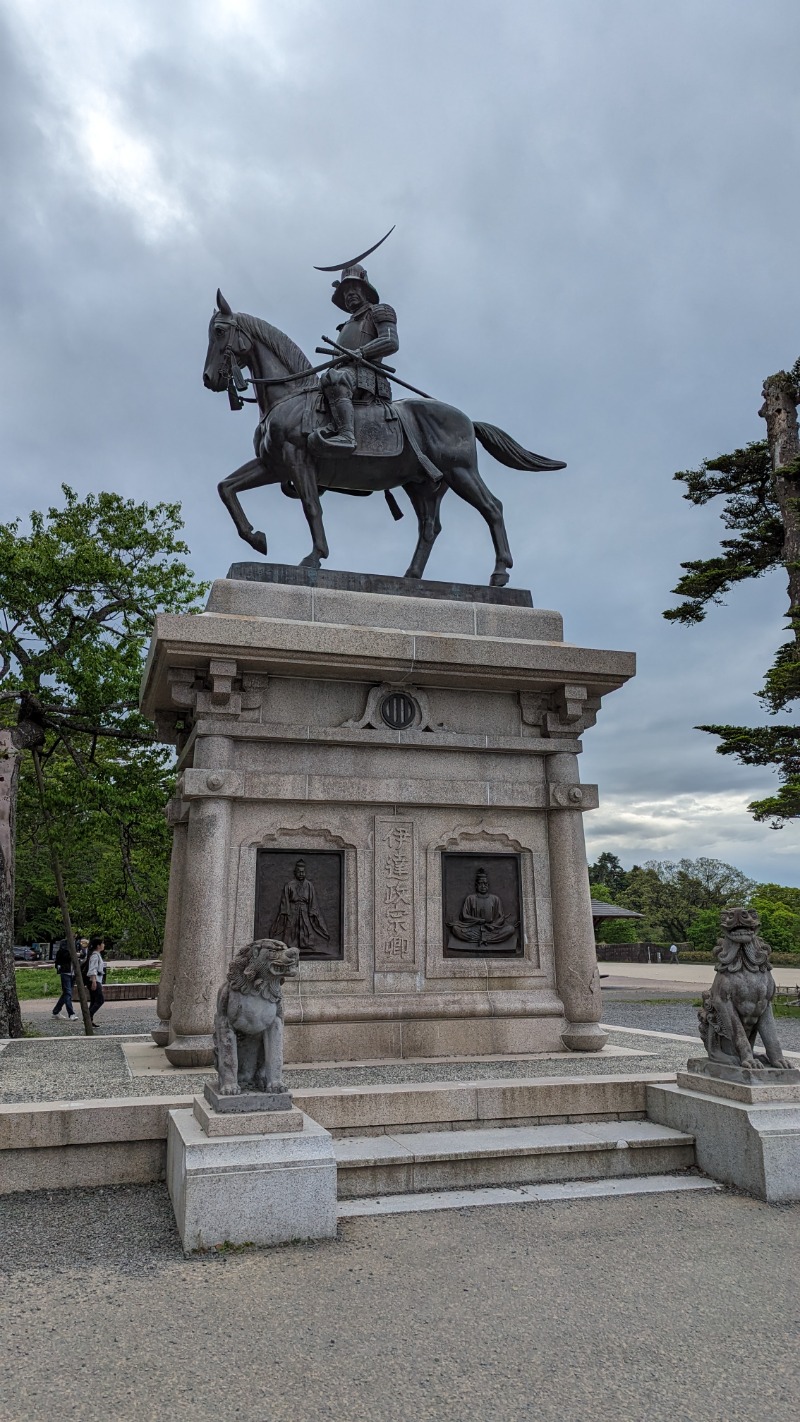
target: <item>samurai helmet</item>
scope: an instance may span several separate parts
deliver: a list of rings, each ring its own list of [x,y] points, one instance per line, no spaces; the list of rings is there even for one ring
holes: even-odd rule
[[[341,279],[333,282],[334,292],[331,302],[344,311],[348,311],[344,299],[344,288],[346,283],[357,283],[366,301],[372,304],[379,304],[379,294],[369,281],[366,269],[358,262],[342,268]]]

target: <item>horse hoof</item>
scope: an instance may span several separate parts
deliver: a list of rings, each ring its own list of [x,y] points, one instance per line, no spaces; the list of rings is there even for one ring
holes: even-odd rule
[[[266,535],[260,531],[255,531],[248,540],[254,550],[265,556],[267,555],[267,542]]]
[[[321,557],[313,552],[304,558],[299,565],[301,567],[319,569],[321,565]]]
[[[503,587],[508,584],[510,575],[507,571],[493,573],[490,579],[490,586],[495,587]]]
[[[409,579],[416,580],[420,580],[422,575],[414,570],[413,566],[408,569],[404,575],[404,578]]]

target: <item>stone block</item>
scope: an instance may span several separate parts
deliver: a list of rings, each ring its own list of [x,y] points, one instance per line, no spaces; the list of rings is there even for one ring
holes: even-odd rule
[[[137,1183],[148,1183],[165,1179],[165,1141],[163,1136],[157,1139],[116,1141],[92,1144],[11,1150],[0,1157],[0,1196],[20,1191],[63,1190]]]
[[[219,1114],[259,1114],[288,1112],[292,1107],[292,1097],[288,1091],[279,1092],[253,1091],[243,1092],[233,1095],[221,1094],[213,1082],[207,1082],[204,1086],[204,1097],[209,1106]]]
[[[336,1165],[330,1132],[304,1117],[302,1131],[265,1135],[247,1135],[209,1138],[190,1109],[170,1112],[167,1146],[167,1184],[184,1250],[189,1253],[230,1244],[267,1246],[302,1240],[336,1237]]]
[[[215,1111],[203,1098],[196,1096],[193,1103],[193,1113],[205,1134],[211,1138],[236,1136],[278,1134],[303,1130],[303,1115],[299,1110],[291,1108],[278,1110],[254,1110],[226,1114]]]
[[[773,1103],[750,1104],[686,1088],[680,1085],[653,1085],[647,1087],[648,1119],[694,1135],[698,1167],[714,1179],[741,1189],[760,1199],[775,1203],[800,1200],[800,1105]]]
[[[685,1073],[678,1073],[678,1084],[692,1090],[748,1103],[767,1102],[800,1103],[800,1069],[752,1068],[716,1062],[704,1057],[688,1060]]]

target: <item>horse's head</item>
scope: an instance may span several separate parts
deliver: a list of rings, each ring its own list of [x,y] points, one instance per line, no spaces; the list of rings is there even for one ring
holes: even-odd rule
[[[203,382],[206,388],[219,392],[226,390],[236,367],[248,364],[252,348],[251,339],[242,328],[229,304],[218,289],[217,294],[217,307],[209,324],[209,343],[203,375]]]

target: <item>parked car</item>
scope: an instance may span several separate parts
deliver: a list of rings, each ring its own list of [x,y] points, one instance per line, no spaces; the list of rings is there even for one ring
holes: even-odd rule
[[[14,945],[13,950],[13,956],[15,961],[31,962],[38,962],[41,958],[41,950],[37,947],[32,947],[25,945]]]

